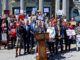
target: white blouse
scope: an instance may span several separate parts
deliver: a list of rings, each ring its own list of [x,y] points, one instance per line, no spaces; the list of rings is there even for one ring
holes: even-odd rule
[[[55,32],[55,28],[53,27],[49,27],[48,26],[47,31],[49,34],[50,39],[51,38],[55,38],[56,33]]]

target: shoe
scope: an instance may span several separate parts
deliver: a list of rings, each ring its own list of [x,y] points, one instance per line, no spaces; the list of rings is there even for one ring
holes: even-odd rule
[[[72,53],[72,51],[69,51],[69,53]]]
[[[79,50],[75,50],[78,52],[79,52]]]
[[[21,54],[18,55],[21,56]]]
[[[64,55],[63,51],[62,53],[61,51],[61,55]]]
[[[24,52],[24,55],[26,55],[26,52]]]
[[[57,55],[58,55],[58,53],[54,53]]]
[[[29,54],[30,54],[30,52],[26,52]]]
[[[18,55],[14,56],[17,57],[18,57]]]

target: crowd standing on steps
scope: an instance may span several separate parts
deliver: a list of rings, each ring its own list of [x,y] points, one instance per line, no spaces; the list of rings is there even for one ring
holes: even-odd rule
[[[8,49],[16,49],[16,55],[14,56],[18,57],[18,52],[20,56],[21,54],[21,50],[24,49],[24,55],[28,54],[32,54],[34,50],[33,49],[35,46],[35,52],[36,54],[38,50],[37,41],[35,37],[35,34],[39,32],[48,32],[49,34],[49,39],[45,41],[47,42],[46,47],[50,53],[51,54],[53,53],[58,54],[60,51],[62,55],[65,52],[63,52],[64,50],[67,51],[71,51],[71,44],[76,43],[76,51],[78,51],[78,45],[80,41],[80,22],[77,22],[75,20],[69,20],[65,18],[67,17],[63,16],[56,16],[56,18],[53,17],[53,14],[51,18],[46,14],[36,13],[38,14],[33,14],[29,16],[28,14],[24,15],[25,14],[18,14],[14,16],[15,15],[4,16],[0,16],[0,48],[3,44],[5,48],[8,47]],[[3,33],[4,35],[5,33],[7,37],[7,41],[3,41],[2,38]],[[71,34],[73,35],[68,35],[67,30],[72,32],[73,30],[75,33],[75,35]],[[76,22],[76,23],[77,24],[73,24],[70,22]],[[61,51],[58,50],[60,47]],[[19,53],[18,51],[19,48]],[[64,48],[65,46],[65,49]]]

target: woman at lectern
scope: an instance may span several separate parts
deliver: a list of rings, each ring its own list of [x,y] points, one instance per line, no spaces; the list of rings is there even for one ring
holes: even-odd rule
[[[44,22],[43,22],[39,20],[38,20],[35,27],[36,29],[36,33],[39,33],[37,32],[42,33],[40,32],[45,32]],[[36,41],[35,50],[35,55],[37,52],[37,39]]]

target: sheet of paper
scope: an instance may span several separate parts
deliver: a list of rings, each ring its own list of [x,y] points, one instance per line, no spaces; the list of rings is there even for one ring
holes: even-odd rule
[[[6,41],[7,39],[7,34],[6,33],[2,33],[2,41]]]
[[[67,34],[67,36],[70,36],[73,35],[71,36],[76,35],[75,30],[66,30]]]

